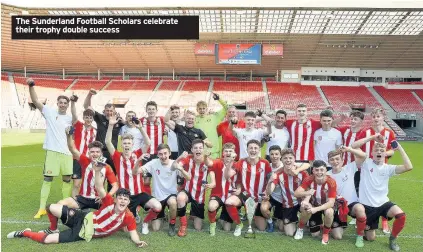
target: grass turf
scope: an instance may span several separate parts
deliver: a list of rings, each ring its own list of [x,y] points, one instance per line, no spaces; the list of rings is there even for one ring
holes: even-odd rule
[[[119,232],[111,237],[100,239],[94,239],[89,243],[81,241],[76,243],[53,245],[42,245],[25,238],[19,239],[7,239],[6,236],[8,232],[29,227],[37,231],[47,227],[48,218],[44,217],[40,220],[34,220],[33,217],[39,205],[39,193],[42,181],[42,170],[44,155],[41,144],[32,144],[27,135],[14,135],[10,137],[2,134],[3,139],[2,146],[2,155],[1,169],[2,177],[2,208],[1,247],[2,251],[53,251],[74,249],[96,251],[128,251],[136,248],[126,233]],[[302,241],[296,241],[277,232],[271,234],[263,233],[258,233],[256,239],[245,239],[241,237],[234,237],[232,233],[224,232],[218,229],[215,237],[209,237],[207,213],[202,232],[189,231],[187,238],[167,237],[167,224],[165,224],[164,230],[141,237],[150,244],[146,251],[256,251],[277,250],[300,251],[309,248],[315,251],[329,251],[354,250],[355,230],[351,225],[346,231],[344,239],[339,241],[331,239],[329,245],[325,246],[321,245],[320,240],[311,238],[307,233]],[[390,186],[390,199],[401,207],[407,213],[407,222],[399,240],[402,251],[420,251],[423,246],[423,221],[420,208],[423,204],[423,196],[422,150],[423,144],[415,142],[402,142],[414,164],[414,170],[403,175],[391,179]],[[366,242],[363,251],[389,251],[388,242],[388,236],[383,236],[382,231],[376,231],[379,236],[375,242]],[[61,196],[61,179],[54,179],[48,203],[58,202]],[[390,163],[397,164],[401,161],[399,154],[395,154]],[[23,146],[11,146],[10,141],[28,144]],[[67,229],[63,225],[59,229]]]

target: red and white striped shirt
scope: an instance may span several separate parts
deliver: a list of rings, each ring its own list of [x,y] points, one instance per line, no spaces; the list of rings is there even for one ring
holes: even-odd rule
[[[307,161],[314,160],[314,134],[317,129],[321,128],[321,122],[309,119],[305,123],[301,124],[296,120],[287,120],[285,124],[288,131],[289,131],[291,142],[291,147],[294,151],[296,160]]]
[[[384,138],[383,142],[386,146],[388,151],[389,150],[391,149],[391,142],[395,140],[396,140],[395,135],[393,131],[387,128],[384,128],[379,132]],[[372,155],[371,155],[375,141],[371,140],[362,146],[361,149],[366,153],[368,157],[372,158]],[[361,133],[357,136],[357,140],[371,136],[376,134],[376,131],[371,127],[361,131]],[[385,161],[386,163],[387,161],[387,157]]]
[[[138,150],[131,153],[131,157],[128,159],[124,157],[122,152],[115,151],[112,158],[113,160],[119,182],[121,188],[127,189],[131,195],[137,195],[142,193],[143,182],[143,178],[142,174],[133,175],[132,171],[134,167],[136,161],[142,154],[141,148]]]
[[[301,187],[305,189],[306,190],[310,189],[314,189],[315,191],[311,198],[310,203],[314,206],[320,206],[326,203],[330,197],[331,198],[336,199],[337,192],[337,188],[336,181],[332,178],[330,176],[326,176],[326,181],[322,184],[316,184],[314,175],[308,177],[302,182]]]
[[[300,172],[297,176],[291,176],[287,174],[286,174],[283,170],[277,173],[276,174],[276,179],[274,179],[274,184],[277,185],[278,183],[281,189],[282,197],[282,204],[284,208],[291,208],[295,206],[299,203],[297,199],[294,195],[295,191],[308,176],[308,175],[305,171]]]
[[[82,182],[80,187],[79,194],[80,195],[86,198],[95,199],[98,195],[97,191],[95,188],[95,171],[92,167],[91,160],[85,156],[81,155],[79,161],[81,168],[81,174]],[[102,177],[108,180],[109,184],[117,183],[117,179],[113,172],[113,171],[109,165],[106,165],[101,171]]]
[[[193,199],[199,203],[204,203],[205,195],[205,189],[201,181],[207,181],[207,177],[210,167],[203,163],[197,165],[194,160],[192,155],[190,155],[181,161],[180,162],[181,164],[187,172],[191,175],[191,179],[185,182],[185,186],[184,189],[190,194]]]
[[[156,121],[149,121],[147,117],[141,117],[140,121],[150,140],[151,145],[150,146],[149,153],[152,154],[157,154],[157,149],[158,145],[164,143],[164,139],[163,138],[165,130],[165,125],[163,117],[156,117]]]
[[[349,147],[357,140],[358,140],[357,137],[361,134],[362,130],[361,128],[358,132],[352,132],[352,131],[351,127],[347,126],[343,126],[345,127],[340,127],[337,129],[341,132],[343,139],[343,145]],[[343,166],[344,166],[355,161],[355,158],[353,154],[349,152],[345,152],[347,153],[344,153],[344,161]]]
[[[94,127],[90,127],[90,129],[87,129],[87,128],[82,122],[78,121],[74,124],[75,131],[74,132],[74,139],[76,148],[77,148],[81,155],[84,155],[88,157],[88,145],[95,140],[97,132],[97,131]]]
[[[217,159],[213,161],[213,166],[210,170],[209,172],[213,172],[215,175],[216,186],[212,189],[210,197],[218,197],[224,202],[230,195],[229,191],[231,190],[235,190],[237,188],[233,188],[232,183],[231,183],[225,179],[224,174],[225,165],[222,159]],[[237,177],[236,173],[231,179],[232,181],[236,181]]]
[[[130,231],[136,230],[136,223],[135,218],[128,208],[127,210],[117,215],[114,210],[115,206],[113,197],[111,195],[107,194],[102,200],[101,208],[93,213],[94,238],[103,237],[111,235],[122,228],[127,227],[127,230]]]
[[[247,192],[249,194],[259,200],[263,197],[258,194],[264,193],[267,183],[267,174],[271,173],[272,170],[268,161],[260,158],[257,164],[253,165],[248,163],[247,159],[242,159],[235,164],[235,167],[237,171],[238,177],[238,183],[242,184],[243,191]]]

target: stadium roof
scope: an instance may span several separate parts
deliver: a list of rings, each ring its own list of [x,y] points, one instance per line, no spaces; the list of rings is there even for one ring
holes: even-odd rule
[[[64,8],[24,8],[2,5],[2,68],[21,69],[25,66],[34,71],[59,71],[63,68],[72,72],[96,71],[97,70],[117,72],[122,70],[146,72],[148,67],[151,71],[170,72],[174,69],[179,72],[195,72],[199,69],[203,72],[221,72],[225,69],[235,72],[247,72],[274,73],[279,69],[296,69],[302,66],[351,67],[370,68],[423,68],[423,9],[395,8],[306,8],[302,7],[284,8],[257,7],[239,8],[220,7],[162,8]],[[10,16],[23,14],[66,15],[200,15],[200,42],[212,43],[229,42],[241,43],[246,42],[270,44],[277,43],[284,43],[284,57],[263,57],[262,66],[232,66],[216,65],[213,57],[194,55],[194,44],[198,41],[22,41],[10,39],[11,29]]]

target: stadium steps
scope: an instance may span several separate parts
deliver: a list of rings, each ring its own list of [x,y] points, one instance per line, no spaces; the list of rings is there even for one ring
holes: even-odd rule
[[[271,110],[270,101],[268,94],[267,84],[265,80],[263,80],[262,83],[264,95],[266,109],[264,110],[269,111]]]
[[[367,87],[369,91],[376,99],[388,113],[396,113],[392,107],[381,97],[373,87]]]
[[[103,91],[104,90],[112,83],[113,79],[111,79],[98,91]]]
[[[414,95],[417,100],[418,102],[419,100],[419,102],[423,107],[423,100],[417,95],[415,91],[410,92],[413,94],[413,97]]]
[[[13,99],[15,104],[19,104],[17,105],[23,106],[23,104],[20,104],[19,96],[17,90],[16,85],[14,81],[14,79],[11,73],[8,73],[8,79],[10,84],[11,90],[11,91],[13,94]]]
[[[74,80],[65,90],[65,92],[69,90],[77,83],[78,79],[74,79]]]
[[[180,92],[186,81],[187,80],[182,80],[184,81],[181,81],[178,87],[171,98],[169,102],[170,105],[177,104],[175,103],[179,100],[180,94]]]
[[[330,103],[327,98],[320,86],[315,87],[317,88],[317,90],[321,96],[322,98],[322,99],[327,106],[330,106]]]
[[[207,92],[205,101],[207,102],[208,106],[210,106],[212,95],[214,85],[214,81],[212,80],[211,79],[209,86],[208,92]]]

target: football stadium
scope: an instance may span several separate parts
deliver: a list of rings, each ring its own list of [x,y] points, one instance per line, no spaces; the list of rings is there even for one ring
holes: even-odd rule
[[[29,4],[25,6],[5,0],[1,5],[1,251],[126,251],[143,248],[147,251],[338,251],[342,250],[381,251],[421,251],[423,247],[423,171],[423,5],[421,1],[357,1],[353,3],[326,0],[313,4],[309,1],[263,2],[257,7],[245,7],[248,1],[185,4],[171,3],[167,6],[124,1],[111,6],[75,4]],[[199,18],[182,30],[198,29],[198,37],[178,34],[181,29],[170,30],[154,39],[110,38],[77,39],[52,37],[58,27],[69,25],[63,33],[76,34],[91,29],[98,32],[120,32],[113,25],[132,27],[148,24],[155,29],[161,26],[177,25],[186,17]],[[33,25],[50,25],[52,30],[43,30],[47,39],[16,39],[15,17],[49,16],[52,23],[45,24],[35,17]],[[343,193],[348,185],[354,202]],[[346,175],[337,181],[337,168]],[[74,21],[80,28],[70,28]],[[334,189],[328,181],[336,181]],[[108,23],[105,29],[97,27]]]

